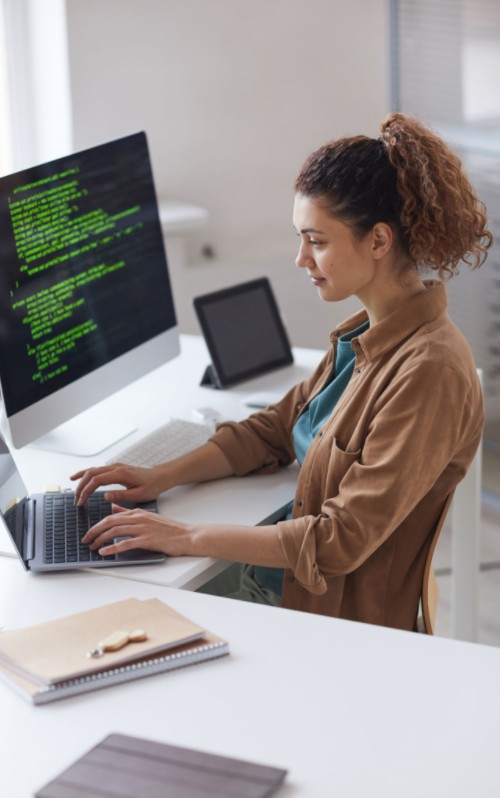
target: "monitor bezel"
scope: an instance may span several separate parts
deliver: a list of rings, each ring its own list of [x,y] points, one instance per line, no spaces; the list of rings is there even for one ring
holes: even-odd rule
[[[22,170],[22,174],[32,168],[42,168],[47,165],[63,163],[66,157],[73,159],[97,149],[130,139],[140,139],[145,142],[152,176],[152,187],[157,209],[157,222],[161,236],[163,258],[172,301],[173,317],[171,326],[156,335],[87,373],[18,411],[10,411],[2,401],[9,442],[17,449],[36,441],[59,427],[98,405],[104,400],[163,365],[180,354],[180,339],[171,278],[166,251],[165,238],[161,225],[158,201],[146,131],[137,131],[75,152],[45,164],[37,164]],[[0,372],[0,387],[5,378]],[[19,173],[4,176],[10,179]]]
[[[31,443],[56,429],[66,422],[71,421],[84,412],[96,407],[99,403],[165,364],[180,353],[179,329],[176,325],[158,336],[133,349],[24,409],[12,415],[6,415],[12,445],[17,449]],[[90,403],[86,397],[87,391],[93,397]]]

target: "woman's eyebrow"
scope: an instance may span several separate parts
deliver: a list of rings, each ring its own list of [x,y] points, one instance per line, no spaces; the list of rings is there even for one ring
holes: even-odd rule
[[[324,235],[324,232],[314,228],[304,228],[300,230],[301,235],[302,234],[308,234],[313,233],[317,234]]]

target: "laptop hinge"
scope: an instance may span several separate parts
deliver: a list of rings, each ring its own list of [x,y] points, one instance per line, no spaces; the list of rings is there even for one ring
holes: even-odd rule
[[[35,519],[35,500],[26,498],[23,502],[23,558],[26,563],[34,558],[35,552],[34,517]]]

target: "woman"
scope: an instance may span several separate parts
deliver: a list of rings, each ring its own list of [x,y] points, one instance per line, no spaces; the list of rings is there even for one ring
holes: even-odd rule
[[[331,348],[313,375],[290,391],[280,402],[240,423],[223,423],[207,444],[187,455],[149,470],[116,464],[77,473],[76,501],[84,503],[93,490],[106,484],[121,483],[127,489],[108,493],[109,501],[151,499],[176,485],[276,469],[297,459],[302,464],[295,499],[287,519],[266,527],[190,525],[116,507],[114,515],[97,524],[83,539],[106,555],[138,546],[177,555],[210,556],[242,563],[236,596],[292,608],[410,630],[415,626],[425,560],[437,519],[448,495],[463,477],[478,447],[483,425],[481,391],[469,346],[447,315],[444,279],[456,273],[462,259],[474,267],[480,266],[491,243],[484,211],[464,174],[459,160],[440,139],[413,118],[393,113],[382,123],[380,139],[358,136],[330,142],[309,157],[295,183],[294,225],[299,239],[297,266],[304,269],[323,300],[331,303],[355,295],[364,307],[331,333]],[[424,281],[423,272],[436,271],[440,281]],[[130,535],[129,539],[113,545],[113,536]]]

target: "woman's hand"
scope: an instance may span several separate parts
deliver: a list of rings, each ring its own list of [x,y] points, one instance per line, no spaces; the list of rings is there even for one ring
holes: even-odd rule
[[[173,520],[142,509],[126,509],[113,503],[113,513],[100,521],[88,531],[81,541],[103,555],[113,555],[137,548],[163,552],[171,556],[208,556],[231,561],[276,567],[286,567],[287,561],[275,525],[254,527],[212,524],[192,525]]]
[[[106,500],[112,502],[128,501],[143,502],[155,499],[161,493],[166,489],[165,481],[162,477],[160,467],[148,468],[136,467],[120,463],[115,463],[106,466],[86,469],[71,475],[70,480],[80,480],[75,490],[75,504],[82,507],[94,491],[106,485],[115,484],[124,485],[123,489],[110,491],[105,494]]]
[[[209,441],[200,447],[178,458],[150,468],[143,468],[117,463],[95,468],[84,469],[72,475],[70,480],[80,480],[75,490],[75,503],[80,506],[85,504],[89,496],[96,490],[106,485],[122,484],[125,489],[106,492],[105,496],[106,500],[112,502],[128,501],[141,502],[153,500],[162,493],[178,485],[227,477],[235,473],[222,451],[217,445]]]
[[[94,550],[98,550],[101,555],[112,555],[138,548],[162,552],[172,556],[190,554],[190,545],[193,528],[186,524],[161,517],[155,513],[140,509],[128,510],[113,503],[113,514],[108,516],[89,529],[81,541]]]

